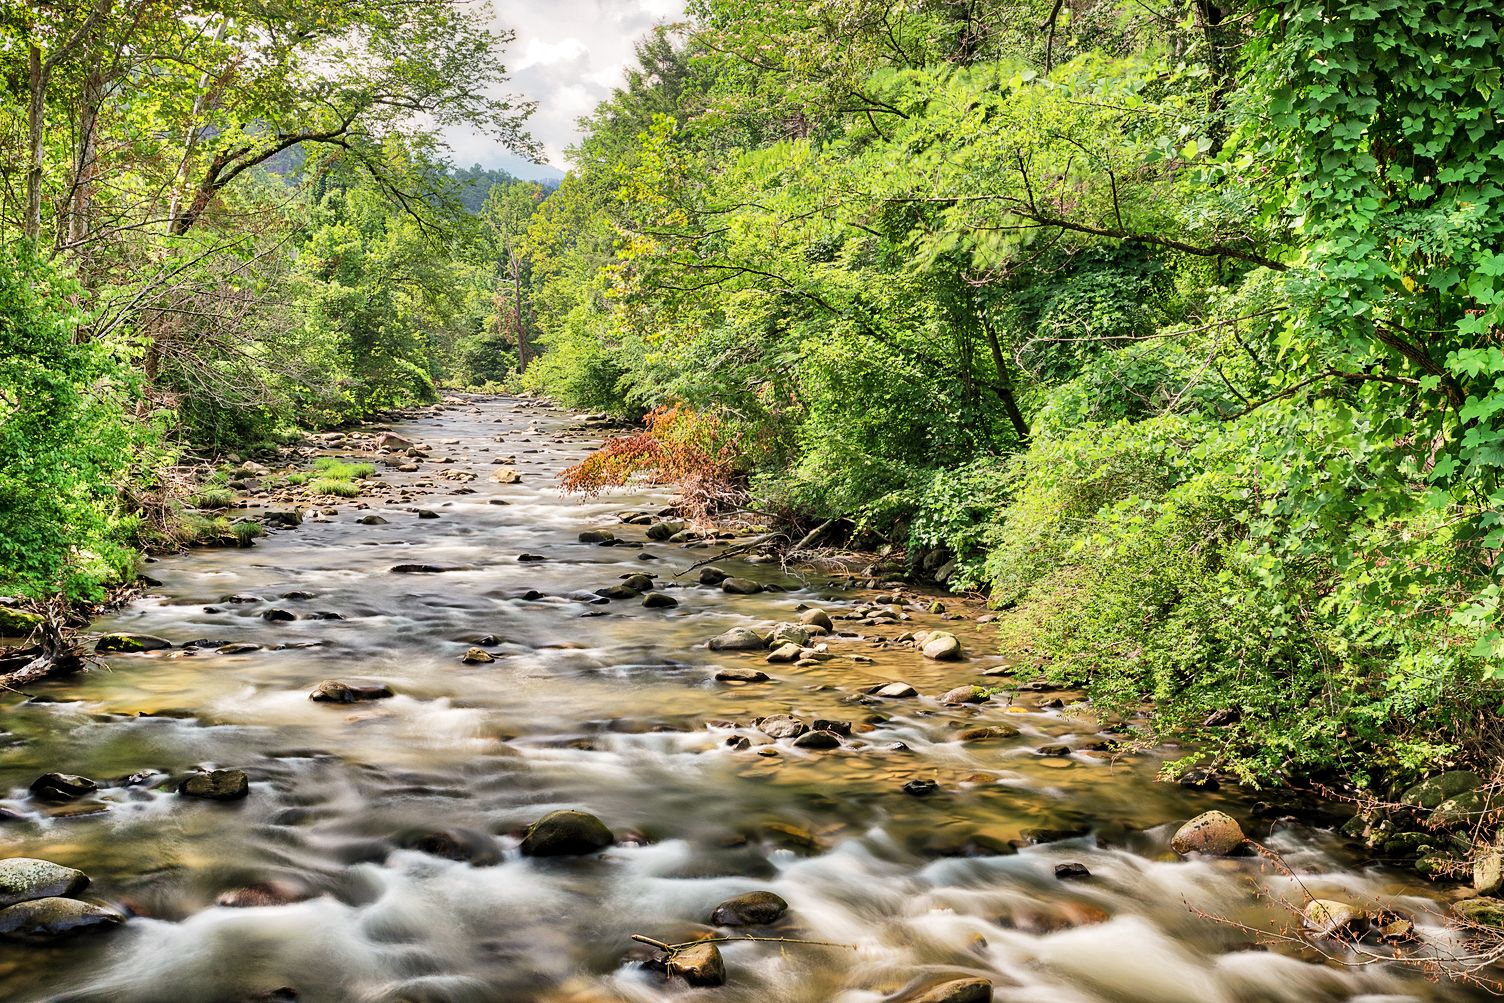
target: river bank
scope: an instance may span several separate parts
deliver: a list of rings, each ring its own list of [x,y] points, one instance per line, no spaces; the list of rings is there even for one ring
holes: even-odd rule
[[[716,551],[676,535],[665,492],[630,492],[587,501],[560,497],[556,474],[592,449],[597,432],[539,402],[468,399],[391,427],[409,445],[382,455],[381,493],[328,505],[244,548],[204,549],[154,562],[148,593],[95,621],[97,633],[161,638],[170,648],[106,655],[107,669],[44,684],[7,702],[0,776],[10,853],[73,866],[93,878],[86,894],[125,920],[109,933],[52,944],[0,947],[0,995],[20,1000],[450,1000],[643,1001],[690,993],[709,1000],[910,1001],[940,985],[986,979],[994,998],[1023,1001],[1467,999],[1471,990],[1402,971],[1326,964],[1332,941],[1299,939],[1309,897],[1405,914],[1427,951],[1459,946],[1444,893],[1411,875],[1369,862],[1338,834],[1236,790],[1192,790],[1154,780],[1171,750],[1135,747],[1127,721],[1098,719],[1077,693],[1018,676],[992,650],[984,610],[915,588],[853,588],[846,576],[803,575],[741,557],[711,563],[726,579],[692,566]],[[725,985],[698,989],[665,980],[633,933],[671,944],[735,930],[718,906],[748,892],[774,894],[788,906],[759,932],[850,945],[856,949],[724,943]],[[1259,856],[1179,856],[1169,844],[1182,822],[1211,808],[1226,811],[1291,869],[1285,874]],[[608,829],[609,841],[580,856],[546,858],[523,850],[529,825],[562,810],[589,812]],[[30,788],[52,772],[89,779],[95,787],[49,801]],[[925,656],[935,631],[954,636],[960,658]],[[327,448],[352,463],[368,457],[344,443]],[[1263,947],[1249,929],[1282,933]],[[287,498],[251,499],[276,512]]]

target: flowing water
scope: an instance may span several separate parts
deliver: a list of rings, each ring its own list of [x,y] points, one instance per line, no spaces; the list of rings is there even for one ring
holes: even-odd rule
[[[569,417],[529,403],[467,400],[395,427],[478,474],[469,484],[383,470],[382,481],[411,485],[438,519],[378,506],[386,525],[358,525],[353,506],[240,550],[203,550],[154,563],[151,593],[98,622],[95,628],[265,645],[233,656],[205,649],[113,656],[104,670],[33,688],[39,699],[8,698],[0,736],[0,806],[20,817],[0,824],[6,854],[46,857],[89,872],[92,895],[132,913],[119,931],[51,946],[0,946],[0,999],[183,1003],[247,1000],[285,988],[302,1001],[762,1001],[872,1003],[947,977],[982,975],[1011,1003],[1386,1003],[1472,999],[1467,990],[1389,969],[1335,965],[1307,950],[1259,948],[1248,932],[1198,914],[1211,913],[1262,928],[1292,928],[1302,891],[1412,912],[1425,936],[1442,936],[1437,902],[1399,873],[1364,867],[1332,833],[1260,819],[1249,799],[1156,783],[1157,754],[1111,757],[1087,748],[1107,736],[1088,714],[1031,691],[965,708],[942,707],[935,696],[996,666],[985,655],[946,665],[860,638],[830,638],[835,658],[814,666],[763,666],[760,653],[710,653],[703,641],[733,625],[790,619],[801,601],[840,614],[872,595],[732,558],[719,566],[790,590],[736,597],[673,575],[714,552],[668,544],[602,547],[577,542],[580,530],[609,527],[626,541],[645,539],[613,513],[665,504],[663,494],[627,494],[591,501],[560,497],[555,475],[591,445]],[[642,966],[632,933],[674,942],[694,938],[719,900],[758,888],[778,892],[792,908],[771,934],[851,945],[726,944],[726,986],[692,990]],[[1254,858],[1179,860],[1166,848],[1177,823],[1210,807],[1226,807],[1299,875],[1283,875]],[[518,853],[519,828],[561,806],[591,811],[613,828],[619,843],[596,857],[536,859]],[[770,742],[751,721],[775,713],[855,722],[851,741],[829,752]],[[201,766],[246,769],[252,793],[240,803],[205,803],[169,793],[164,780]],[[631,600],[591,606],[562,596],[647,570],[659,575],[678,607],[650,610]],[[51,770],[106,779],[162,771],[59,808],[30,801],[26,785]],[[347,707],[310,702],[309,690],[327,678],[388,683],[396,697]],[[766,667],[772,682],[731,686],[711,678],[720,666]],[[879,701],[860,692],[887,679],[913,683],[920,699]],[[961,742],[958,733],[996,721],[1022,730],[1005,741]],[[459,656],[481,635],[496,634],[495,663],[465,666]],[[493,484],[489,459],[516,452],[521,484]],[[273,888],[274,905],[216,905],[227,891]],[[939,620],[924,614],[886,631],[836,620],[837,630],[887,636]],[[989,628],[966,621],[959,632],[969,651],[985,652]],[[1052,868],[1063,861],[1088,865],[1089,880],[1059,881]],[[937,780],[940,792],[915,798],[901,788],[911,779]],[[274,604],[299,614],[294,622],[268,622],[260,614]],[[436,574],[392,574],[404,562],[449,567]],[[1073,752],[1041,756],[1038,747],[1063,741]]]

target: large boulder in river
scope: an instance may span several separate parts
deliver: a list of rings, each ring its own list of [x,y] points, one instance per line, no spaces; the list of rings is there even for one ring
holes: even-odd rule
[[[1180,827],[1171,840],[1171,848],[1177,853],[1184,855],[1192,852],[1218,856],[1226,856],[1241,848],[1245,841],[1245,836],[1236,820],[1224,812],[1213,810],[1197,816]]]
[[[26,857],[15,857],[0,860],[0,909],[17,903],[41,898],[71,896],[88,885],[90,879],[81,871],[45,860]]]
[[[712,651],[738,651],[761,650],[766,647],[766,640],[762,635],[748,627],[734,627],[713,638],[707,643]]]
[[[338,680],[327,680],[320,683],[310,695],[310,699],[318,702],[339,703],[349,703],[389,698],[395,695],[391,688],[385,685],[372,685],[351,683]]]
[[[108,908],[75,899],[59,897],[48,897],[22,902],[0,910],[0,936],[12,939],[42,941],[66,935],[102,930],[124,923],[124,916]]]
[[[788,910],[788,903],[780,896],[770,891],[754,891],[725,900],[715,907],[710,918],[710,924],[720,926],[767,926],[777,921]]]
[[[519,848],[524,855],[544,857],[588,854],[597,852],[612,845],[615,841],[613,834],[599,818],[588,813],[574,810],[560,810],[551,812],[528,827]]]
[[[96,652],[112,652],[133,653],[168,649],[173,647],[172,642],[155,635],[123,633],[109,633],[100,637],[95,646]]]
[[[905,996],[900,1003],[990,1003],[993,997],[991,981],[980,978],[964,978],[946,982],[932,987],[922,992]]]
[[[701,569],[698,579],[701,584],[711,586],[718,585],[725,581],[729,576],[726,572],[718,568],[712,566],[708,566]]]
[[[834,629],[832,619],[825,610],[818,608],[812,608],[801,611],[800,616],[800,622],[808,626],[820,627],[830,632]]]
[[[508,466],[500,466],[493,473],[491,479],[498,484],[515,484],[521,481],[521,475],[515,470]]]
[[[764,734],[774,739],[797,738],[808,730],[806,725],[800,719],[787,715],[774,715],[756,722],[757,728]]]
[[[808,644],[810,640],[810,632],[803,624],[784,623],[777,624],[770,630],[767,640],[770,646],[775,647],[787,644],[791,644],[802,647]]]
[[[1402,804],[1421,809],[1434,810],[1447,800],[1475,790],[1483,784],[1482,777],[1471,771],[1460,770],[1446,772],[1426,778],[1403,792],[1400,798]]]
[[[11,637],[25,637],[44,622],[45,618],[38,614],[3,605],[0,605],[0,636]]]
[[[208,800],[225,801],[239,800],[248,796],[249,790],[248,776],[244,771],[236,769],[220,769],[195,773],[186,778],[178,787],[178,793],[184,796]]]
[[[758,593],[763,591],[763,586],[759,583],[749,579],[737,577],[726,577],[720,584],[723,592],[736,595],[749,595]]]
[[[675,521],[665,521],[652,524],[645,533],[650,540],[662,542],[666,541],[687,528],[686,523]]]
[[[1483,897],[1465,899],[1452,904],[1453,912],[1467,923],[1496,928],[1504,928],[1504,899]]]

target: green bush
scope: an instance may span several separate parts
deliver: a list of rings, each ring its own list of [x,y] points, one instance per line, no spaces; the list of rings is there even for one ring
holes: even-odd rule
[[[130,576],[134,568],[133,536],[136,522],[124,511],[119,490],[132,474],[132,457],[146,442],[147,431],[133,421],[134,384],[128,369],[107,345],[76,336],[81,317],[74,305],[80,290],[62,271],[38,257],[26,244],[0,246],[0,593],[44,596],[59,591],[74,598],[97,597],[103,586]]]

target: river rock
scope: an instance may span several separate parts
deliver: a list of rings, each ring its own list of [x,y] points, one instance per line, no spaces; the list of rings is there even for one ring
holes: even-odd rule
[[[616,538],[613,532],[605,530],[587,530],[579,533],[577,538],[580,543],[600,545],[616,542]]]
[[[956,737],[963,742],[972,742],[985,741],[1015,737],[1019,735],[1019,730],[1009,725],[993,725],[967,729],[960,732]]]
[[[287,529],[295,528],[301,525],[303,516],[296,510],[275,510],[266,512],[263,518],[264,524],[272,528]]]
[[[623,583],[600,588],[596,590],[595,594],[607,599],[620,600],[635,598],[640,595],[642,591]]]
[[[521,851],[524,855],[543,857],[590,854],[611,846],[615,841],[613,834],[598,817],[585,812],[574,810],[559,810],[551,812],[528,827],[520,846]]]
[[[288,882],[272,880],[223,891],[216,899],[216,905],[231,908],[250,908],[283,905],[305,900],[310,896],[305,890]]]
[[[45,860],[25,857],[15,857],[0,860],[0,908],[35,899],[69,896],[76,894],[88,885],[90,879],[81,871]]]
[[[30,794],[38,800],[53,803],[62,803],[76,799],[97,790],[99,786],[97,782],[87,777],[58,773],[46,773],[34,781],[29,788]]]
[[[761,732],[774,739],[795,738],[803,734],[808,730],[805,724],[797,718],[787,715],[775,715],[761,720],[755,724]]]
[[[1504,928],[1504,899],[1483,897],[1460,900],[1452,905],[1453,911],[1466,922],[1496,928]]]
[[[466,664],[478,664],[491,663],[495,661],[495,657],[481,647],[470,647],[461,658],[461,661]]]
[[[279,608],[272,608],[266,610],[261,613],[261,617],[269,622],[287,622],[294,621],[298,618],[293,612]]]
[[[1068,862],[1055,865],[1054,874],[1057,880],[1073,880],[1089,878],[1091,874],[1086,865],[1078,862]]]
[[[668,960],[671,971],[685,980],[689,985],[697,987],[715,987],[723,985],[726,980],[725,966],[716,944],[699,943],[673,951]]]
[[[963,652],[959,640],[952,634],[941,631],[930,632],[924,640],[921,650],[923,655],[927,658],[942,661],[958,660]]]
[[[713,678],[717,681],[724,682],[749,683],[759,683],[769,681],[769,676],[761,670],[737,668],[722,668],[715,673]]]
[[[766,642],[762,635],[748,627],[734,627],[708,641],[710,649],[716,651],[737,651],[760,650],[766,648]]]
[[[13,608],[9,606],[0,605],[0,636],[13,637],[26,637],[37,627],[45,622],[45,618],[39,614]]]
[[[927,797],[940,791],[940,785],[934,779],[921,778],[906,782],[901,788],[905,794],[917,797]]]
[[[798,661],[803,653],[799,645],[791,643],[786,643],[777,646],[774,650],[767,655],[765,661],[771,664],[788,664]]]
[[[1367,924],[1367,916],[1364,911],[1348,903],[1325,899],[1314,899],[1303,909],[1303,925],[1318,936],[1333,937],[1358,932],[1357,928]]]
[[[220,769],[196,773],[186,778],[178,787],[178,793],[185,796],[218,801],[230,801],[243,799],[248,796],[249,790],[248,776],[244,771],[236,769]]]
[[[388,525],[388,520],[381,516],[376,514],[368,514],[355,520],[356,524],[372,526],[379,525]]]
[[[718,568],[712,566],[708,566],[701,569],[698,579],[701,584],[712,586],[718,585],[725,581],[730,576],[724,571]]]
[[[124,916],[108,908],[71,898],[48,897],[21,902],[0,910],[0,935],[12,939],[39,941],[77,933],[95,932],[116,926],[124,922]]]
[[[715,907],[708,921],[714,926],[767,926],[777,921],[788,910],[788,904],[781,896],[769,891],[754,891],[725,900]]]
[[[666,541],[687,528],[686,523],[674,521],[665,521],[650,525],[645,533],[650,540],[661,542]]]
[[[904,699],[917,697],[917,690],[912,686],[904,682],[891,682],[880,686],[870,691],[872,695],[890,699]]]
[[[810,640],[810,633],[803,624],[778,623],[770,630],[767,639],[769,645],[774,647],[787,644],[791,644],[802,647],[808,644]]]
[[[1473,862],[1473,889],[1480,895],[1496,895],[1504,886],[1504,831],[1494,838],[1493,844],[1480,847],[1475,850]]]
[[[800,612],[800,622],[806,625],[821,627],[828,631],[834,630],[833,622],[830,616],[825,610],[818,608],[811,608]]]
[[[647,608],[673,608],[679,605],[678,600],[666,594],[659,592],[650,592],[643,596],[642,605]]]
[[[1477,790],[1461,793],[1444,801],[1435,808],[1426,819],[1426,827],[1434,831],[1464,828],[1471,828],[1474,824],[1488,809],[1488,800]]]
[[[841,744],[840,737],[832,731],[822,729],[808,731],[796,738],[793,743],[795,747],[808,749],[825,750],[839,748]]]
[[[394,433],[388,432],[378,438],[377,443],[378,448],[385,450],[403,450],[411,448],[415,445],[414,441]]]
[[[737,577],[726,577],[720,584],[723,592],[735,595],[749,595],[762,592],[764,588],[761,584],[749,579]]]
[[[503,465],[498,467],[493,473],[491,479],[498,484],[515,484],[521,482],[521,475],[514,469],[508,466]]]
[[[396,694],[386,685],[370,685],[356,684],[338,680],[327,680],[320,683],[310,695],[310,699],[318,702],[341,703],[349,703],[390,698]]]
[[[899,1003],[990,1003],[993,997],[991,981],[980,978],[965,978],[949,981],[932,987],[922,992],[905,996]]]
[[[1404,791],[1400,798],[1402,804],[1412,807],[1433,810],[1449,799],[1474,790],[1482,785],[1482,777],[1473,772],[1464,770],[1445,772],[1425,779]]]
[[[169,649],[173,647],[172,642],[154,635],[125,633],[112,633],[101,636],[94,647],[96,652],[110,652],[133,653]]]
[[[974,685],[965,685],[950,690],[941,697],[941,704],[953,706],[986,702],[988,698],[987,692],[981,687]]]
[[[1213,810],[1197,816],[1180,827],[1171,840],[1171,847],[1176,853],[1184,855],[1194,852],[1217,856],[1229,855],[1241,847],[1245,841],[1245,836],[1236,820],[1224,812]]]

